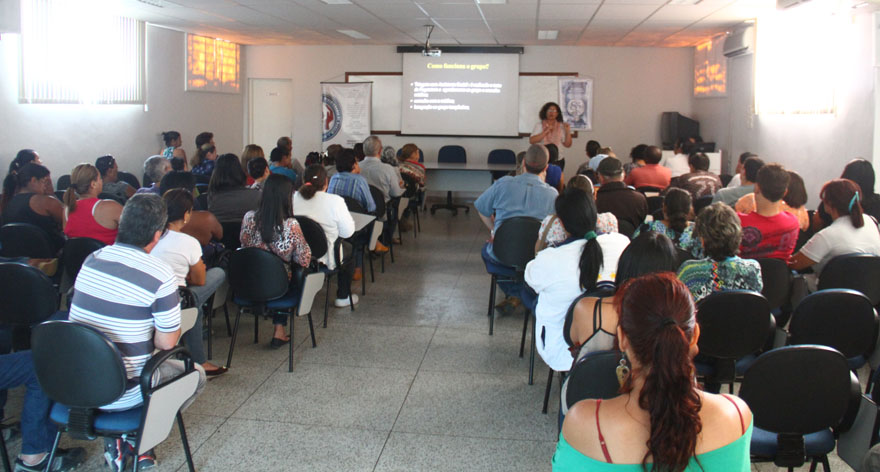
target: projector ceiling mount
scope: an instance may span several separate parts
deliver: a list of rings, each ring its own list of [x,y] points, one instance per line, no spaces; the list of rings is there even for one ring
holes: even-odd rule
[[[441,56],[442,52],[439,48],[431,48],[430,43],[430,36],[434,28],[434,24],[428,24],[423,26],[427,27],[426,28],[426,39],[424,47],[421,52],[425,56],[430,56],[437,57]]]

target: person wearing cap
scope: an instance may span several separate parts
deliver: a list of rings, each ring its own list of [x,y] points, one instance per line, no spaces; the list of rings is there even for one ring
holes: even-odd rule
[[[657,188],[661,190],[669,186],[672,176],[670,169],[661,165],[662,152],[658,146],[649,146],[645,152],[645,166],[633,170],[630,174],[626,176],[626,184],[638,188],[647,186]]]
[[[113,196],[113,198],[122,204],[130,197],[135,194],[136,190],[127,183],[118,179],[118,165],[113,156],[109,155],[105,155],[96,159],[95,166],[101,174],[103,185],[102,192]]]
[[[612,157],[606,157],[599,165],[597,174],[601,185],[596,194],[596,202],[597,208],[600,213],[610,212],[617,217],[620,228],[620,232],[628,236],[643,222],[648,213],[647,200],[643,194],[627,186],[623,181],[624,177],[623,166],[619,159]],[[642,170],[641,167],[632,171]]]

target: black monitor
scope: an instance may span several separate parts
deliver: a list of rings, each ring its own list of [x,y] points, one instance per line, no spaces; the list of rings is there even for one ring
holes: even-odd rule
[[[661,139],[663,150],[669,150],[673,149],[675,141],[680,138],[685,139],[698,136],[700,135],[699,122],[690,118],[684,116],[677,112],[663,112],[661,119]]]

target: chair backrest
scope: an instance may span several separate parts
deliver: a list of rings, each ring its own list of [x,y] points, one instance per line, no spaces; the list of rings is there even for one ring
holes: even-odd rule
[[[34,366],[41,388],[51,400],[72,408],[95,408],[112,403],[126,391],[127,375],[120,352],[109,338],[96,329],[86,325],[68,321],[49,321],[33,327],[31,343]]]
[[[466,163],[466,151],[462,146],[456,145],[446,145],[441,147],[438,153],[438,163]]]
[[[235,250],[241,247],[240,237],[241,227],[241,222],[220,222],[223,232],[223,236],[221,241],[226,249]]]
[[[55,186],[56,191],[64,191],[70,187],[71,182],[71,178],[70,174],[64,174],[59,177],[56,182],[56,188]]]
[[[313,260],[319,259],[327,253],[328,249],[328,243],[325,232],[319,223],[305,216],[294,216],[300,226],[306,241],[309,246]]]
[[[343,197],[343,201],[344,200],[349,211],[352,212],[364,214],[368,214],[368,213],[361,203],[353,198],[349,197]]]
[[[206,192],[202,192],[195,198],[194,205],[194,210],[201,211],[208,211],[208,195]]]
[[[99,199],[104,200],[111,200],[124,205],[125,201],[125,197],[115,194],[105,192],[101,192],[98,196]]]
[[[663,196],[656,195],[654,196],[647,196],[646,198],[648,206],[648,213],[653,215],[659,211],[662,217],[662,211],[664,200]],[[657,218],[655,214],[655,221]]]
[[[401,177],[404,182],[405,186],[405,190],[403,196],[411,199],[411,198],[415,197],[418,192],[418,184],[415,178],[411,174],[405,173],[401,173]]]
[[[30,326],[44,321],[54,314],[58,309],[59,303],[59,295],[51,280],[42,271],[29,265],[11,262],[0,263],[0,287],[5,287],[0,292],[0,324]]]
[[[832,347],[848,358],[869,354],[874,350],[877,333],[877,313],[868,298],[856,291],[848,289],[829,289],[816,292],[804,298],[794,310],[789,328],[790,336],[789,343],[793,345],[806,344],[816,344]]]
[[[0,254],[4,257],[54,258],[56,255],[48,235],[44,230],[37,226],[26,223],[9,223],[0,227]]]
[[[377,218],[384,218],[386,214],[386,205],[385,198],[383,192],[379,188],[369,184],[369,187],[372,197],[375,202],[376,208],[373,214],[377,216]]]
[[[849,288],[860,292],[867,296],[874,307],[880,303],[880,257],[868,254],[848,254],[835,257],[828,262],[820,275],[818,286],[819,290],[834,288]]]
[[[487,160],[487,164],[516,164],[516,155],[513,150],[507,149],[493,149],[489,154]]]
[[[526,264],[535,257],[535,244],[537,240],[541,222],[535,218],[525,217],[513,217],[504,220],[495,233],[493,241],[492,250],[498,261],[519,271],[524,271]]]
[[[618,351],[596,351],[588,354],[579,359],[570,371],[567,379],[563,398],[566,406],[566,411],[579,401],[585,399],[606,399],[618,396],[620,385],[616,375],[616,368],[619,364],[622,354]]]
[[[739,395],[749,406],[753,413],[754,425],[770,432],[802,435],[812,433],[836,426],[846,413],[851,401],[859,401],[860,387],[855,375],[851,373],[846,358],[836,350],[824,346],[804,345],[782,347],[769,351],[758,357],[745,373]]]
[[[664,189],[659,187],[653,186],[641,186],[636,188],[636,190],[642,193],[646,196],[655,196],[662,192]]]
[[[140,183],[135,175],[127,172],[119,171],[117,175],[118,175],[118,180],[125,182],[135,189],[137,189],[141,187]]]
[[[87,257],[95,251],[104,247],[106,245],[101,241],[90,238],[83,237],[81,238],[71,238],[66,241],[62,255],[63,269],[73,283],[83,263]]]
[[[230,287],[236,296],[255,302],[263,302],[279,298],[287,292],[289,286],[287,273],[284,266],[285,262],[273,253],[259,248],[243,248],[234,252],[230,257],[227,274]]]
[[[771,310],[779,308],[789,300],[792,281],[792,274],[786,263],[780,259],[764,258],[760,258],[756,260],[760,263],[763,283],[762,294],[768,300]]]
[[[619,233],[631,238],[636,229],[634,225],[630,221],[622,219],[618,219],[618,231]]]
[[[720,359],[736,359],[761,350],[775,327],[767,300],[759,292],[734,290],[714,293],[700,301],[697,307],[697,320],[700,325],[700,335],[698,343],[701,354]]]
[[[695,215],[699,214],[700,211],[711,204],[714,196],[712,195],[706,195],[698,198],[693,202],[693,210]]]
[[[409,205],[410,198],[404,196],[398,198],[396,205],[396,217],[398,221],[402,219],[406,210]]]

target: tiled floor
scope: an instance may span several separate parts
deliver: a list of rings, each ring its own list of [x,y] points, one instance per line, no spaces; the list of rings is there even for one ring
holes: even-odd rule
[[[412,233],[404,233],[404,245],[395,248],[397,262],[392,265],[386,256],[386,274],[378,273],[355,311],[331,308],[328,329],[320,328],[323,311],[323,292],[318,295],[314,312],[318,346],[312,349],[306,319],[297,319],[294,373],[287,372],[287,349],[270,350],[271,323],[260,321],[261,344],[252,344],[253,318],[243,317],[231,372],[208,383],[205,392],[184,415],[196,468],[201,471],[295,470],[310,471],[531,471],[550,470],[550,460],[555,449],[557,388],[554,384],[550,415],[540,414],[547,369],[538,358],[535,385],[527,385],[528,357],[518,358],[522,317],[498,318],[494,336],[489,336],[486,313],[489,283],[479,252],[487,233],[476,214],[440,212],[436,215],[422,214],[422,232],[414,241]],[[187,470],[176,429],[158,449],[160,471]],[[87,447],[91,458],[78,470],[105,471],[99,441],[75,444]],[[214,362],[225,362],[229,341],[220,316],[216,325]],[[834,471],[851,470],[834,456],[831,461]],[[17,412],[20,395],[14,395],[8,411]],[[776,470],[763,465],[754,470]]]

